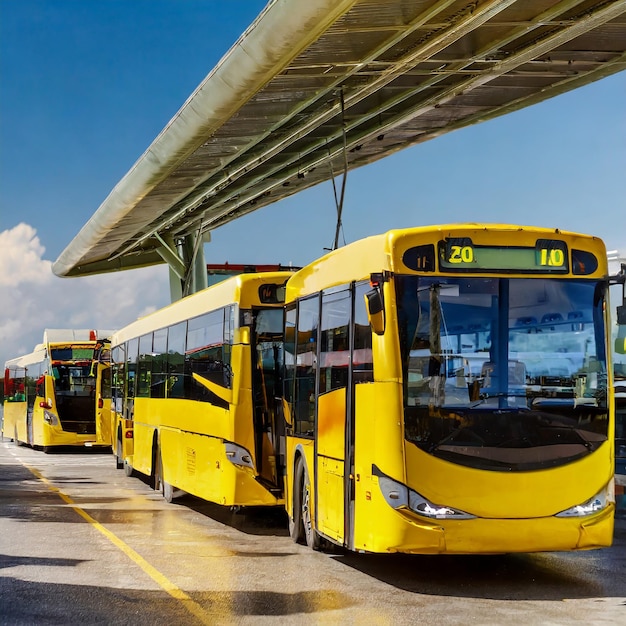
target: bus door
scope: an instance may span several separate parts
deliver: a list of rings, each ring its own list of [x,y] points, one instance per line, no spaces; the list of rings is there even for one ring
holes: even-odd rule
[[[138,355],[139,341],[138,337],[129,341],[126,346],[125,381],[124,395],[122,412],[124,420],[134,420],[134,405],[136,382],[136,375]]]
[[[277,418],[277,405],[282,384],[280,373],[283,345],[283,310],[278,308],[255,311],[252,338],[253,377],[252,382],[254,410],[255,452],[260,480],[265,483],[270,491],[277,494],[281,491],[279,472],[279,438],[284,435],[284,429]]]
[[[96,371],[96,392],[95,396],[96,402],[96,428],[97,442],[108,445],[112,445],[114,439],[112,431],[111,418],[111,372],[109,363],[97,362],[95,367]]]
[[[33,423],[34,411],[35,394],[33,388],[27,385],[26,391],[27,397],[27,412],[26,416],[27,442],[29,445],[33,445],[34,441],[34,427]]]
[[[35,363],[27,367],[25,381],[25,390],[27,405],[26,419],[27,435],[27,443],[31,445],[35,444],[36,438],[38,444],[41,437],[41,425],[42,419],[41,410],[38,405],[36,409],[37,396],[40,395],[39,390],[44,386],[40,380],[42,377],[42,363]],[[38,432],[35,433],[34,420],[35,411],[38,411]]]
[[[322,294],[320,323],[317,392],[316,449],[316,523],[318,531],[342,545],[351,545],[351,504],[353,500],[351,478],[351,437],[352,427],[351,412],[352,349],[351,344],[352,288],[332,289]]]

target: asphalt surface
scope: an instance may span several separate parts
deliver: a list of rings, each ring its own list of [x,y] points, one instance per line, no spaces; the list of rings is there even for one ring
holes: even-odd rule
[[[340,550],[320,554],[290,541],[283,512],[273,510],[248,510],[236,512],[186,496],[175,504],[168,504],[143,481],[115,469],[111,454],[81,452],[46,454],[4,440],[0,445],[0,624],[121,624],[154,626],[164,624],[445,624],[626,624],[626,519],[616,519],[615,541],[612,548],[587,552],[466,557],[351,554]]]

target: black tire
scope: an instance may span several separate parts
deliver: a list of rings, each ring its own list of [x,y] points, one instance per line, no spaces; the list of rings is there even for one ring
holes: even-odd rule
[[[304,530],[304,534],[308,547],[314,550],[320,550],[321,546],[321,542],[320,537],[314,526],[314,521],[311,514],[311,498],[312,494],[310,480],[306,468],[303,468],[303,477],[301,494],[302,502],[301,510],[302,512],[302,523]]]
[[[166,502],[171,503],[177,498],[184,494],[184,491],[178,489],[168,482],[163,479],[163,464],[160,449],[158,449],[156,455],[157,459],[155,467],[155,489],[160,490]]]
[[[160,452],[158,446],[155,441],[153,449],[152,462],[152,471],[150,479],[150,483],[152,488],[156,491],[160,491],[162,482],[162,464]]]
[[[301,506],[302,496],[303,464],[299,457],[296,463],[292,493],[292,508],[293,518],[289,515],[289,532],[291,537],[295,543],[304,543],[304,528],[302,522],[302,504]]]
[[[164,500],[169,503],[172,503],[180,493],[174,486],[167,482],[163,480],[161,489]]]
[[[118,436],[116,443],[115,459],[116,465],[116,469],[124,469],[124,461],[122,457],[123,454],[121,438]]]

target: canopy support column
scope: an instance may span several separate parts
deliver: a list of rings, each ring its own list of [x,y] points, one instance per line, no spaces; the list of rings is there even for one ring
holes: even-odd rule
[[[182,254],[186,268],[186,273],[183,283],[183,297],[197,292],[208,287],[207,269],[204,252],[203,244],[206,240],[210,241],[210,235],[204,237],[200,231],[196,233],[192,233],[185,235],[181,242],[181,248]]]
[[[172,237],[156,233],[155,237],[160,245],[156,250],[159,255],[169,266],[170,297],[172,302],[180,299],[185,296],[201,290],[207,287],[207,272],[203,245],[204,241],[210,241],[210,235],[189,234],[176,241]]]

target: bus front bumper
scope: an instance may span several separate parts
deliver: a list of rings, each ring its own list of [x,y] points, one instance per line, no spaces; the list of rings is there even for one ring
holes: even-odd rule
[[[428,554],[495,554],[585,550],[606,547],[612,545],[615,507],[613,503],[597,514],[582,518],[490,519],[478,518],[467,520],[446,520],[442,522],[423,520],[409,512],[395,511],[402,519],[401,541],[383,551]]]

